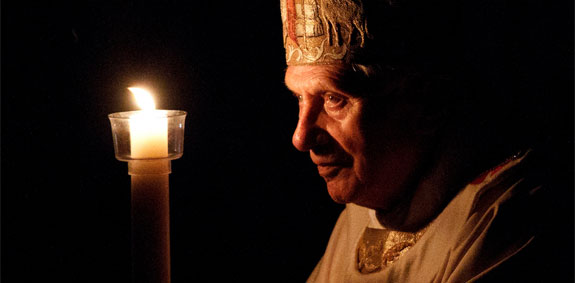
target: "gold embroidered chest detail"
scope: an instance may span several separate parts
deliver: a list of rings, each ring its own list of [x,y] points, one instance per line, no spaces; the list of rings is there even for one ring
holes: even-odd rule
[[[377,229],[368,227],[364,232],[357,249],[358,266],[358,270],[362,273],[366,274],[380,271],[397,260],[405,253],[419,240],[426,230],[425,228],[417,232],[413,233],[394,231],[386,229]]]

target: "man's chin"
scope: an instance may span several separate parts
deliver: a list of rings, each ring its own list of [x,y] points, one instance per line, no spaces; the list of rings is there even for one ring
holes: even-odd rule
[[[348,203],[353,202],[356,190],[354,186],[347,180],[343,180],[337,177],[329,179],[325,178],[324,179],[326,182],[328,192],[332,199],[337,203],[344,204]]]

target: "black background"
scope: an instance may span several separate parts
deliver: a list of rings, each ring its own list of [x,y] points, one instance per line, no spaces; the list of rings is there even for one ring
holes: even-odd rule
[[[126,164],[114,158],[108,113],[135,109],[126,87],[137,85],[148,86],[155,93],[159,108],[188,111],[184,157],[172,162],[171,187],[172,282],[213,281],[271,281],[300,282],[305,280],[322,254],[341,206],[332,202],[307,155],[296,151],[291,144],[291,135],[297,121],[297,103],[283,85],[284,59],[278,1],[84,1],[39,4],[26,1],[2,1],[2,280],[8,282],[130,282],[130,184]],[[527,24],[523,33],[534,46],[517,46],[549,57],[535,58],[535,68],[548,70],[550,86],[546,91],[553,94],[543,109],[555,124],[550,134],[565,153],[565,174],[572,177],[573,103],[572,74],[572,3],[562,6],[525,1],[529,13],[522,20]]]

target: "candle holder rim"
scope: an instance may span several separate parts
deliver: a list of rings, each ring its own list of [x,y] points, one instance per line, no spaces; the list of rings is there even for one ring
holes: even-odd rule
[[[143,113],[150,110],[133,110],[134,111],[127,111],[115,112],[108,115],[109,119],[129,119],[133,116],[139,113]],[[183,116],[187,115],[187,112],[182,110],[174,110],[154,109],[156,110],[151,110],[155,112],[156,113],[160,113],[165,117],[169,118],[170,117],[174,117]]]
[[[120,156],[116,155],[116,159],[123,162],[154,162],[162,160],[166,160],[169,161],[179,159],[183,156],[183,152],[179,152],[181,153],[172,153],[165,157],[151,158],[146,157],[144,158],[135,158],[128,156]]]

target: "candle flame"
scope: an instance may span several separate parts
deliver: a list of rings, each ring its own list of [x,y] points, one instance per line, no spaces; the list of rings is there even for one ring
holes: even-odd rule
[[[154,99],[151,93],[148,91],[144,89],[135,87],[130,87],[129,90],[133,93],[136,100],[137,105],[143,110],[154,110],[156,107]]]

